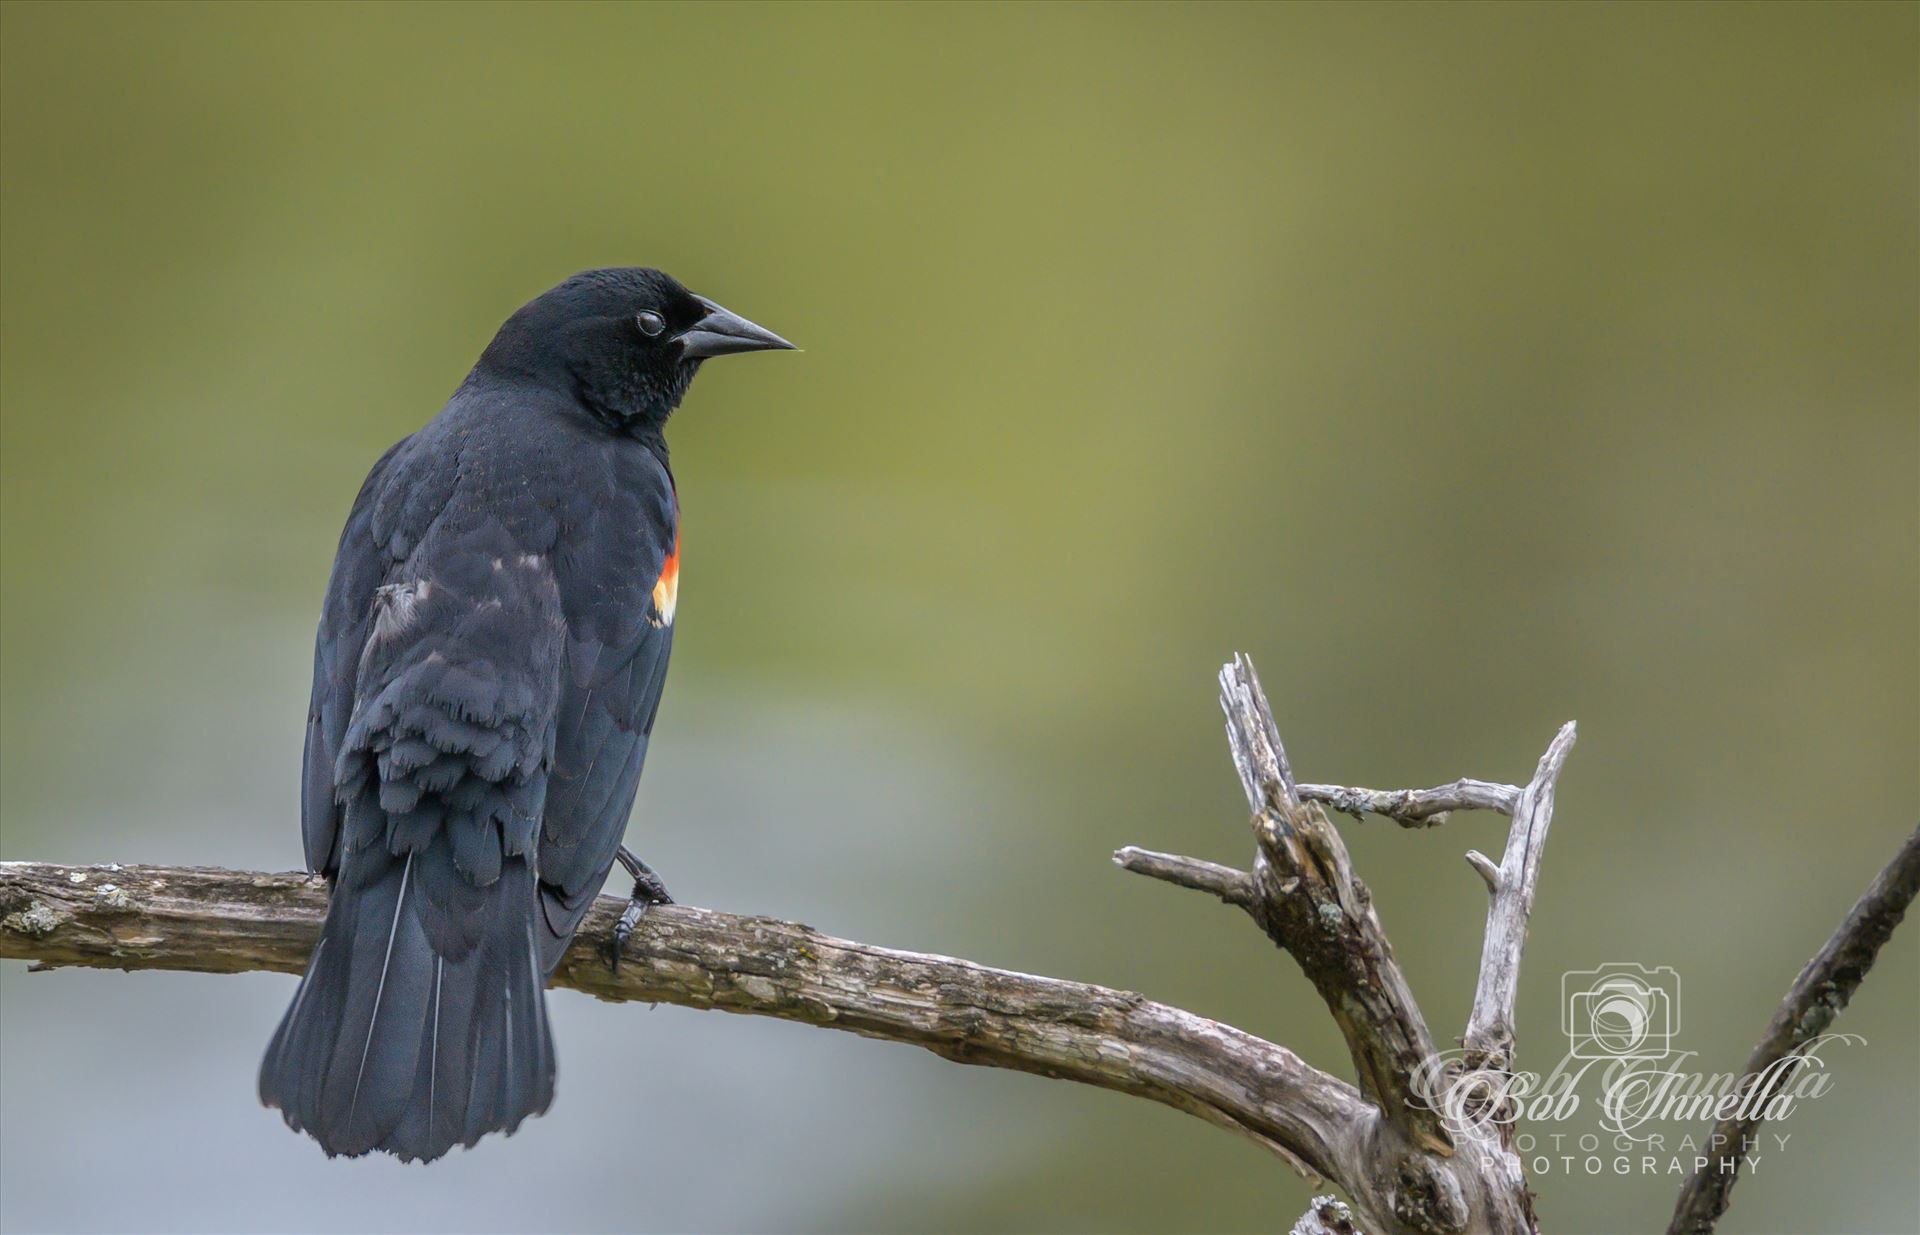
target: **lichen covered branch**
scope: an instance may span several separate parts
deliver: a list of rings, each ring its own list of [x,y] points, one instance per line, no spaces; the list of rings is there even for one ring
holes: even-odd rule
[[[1375,813],[1408,828],[1434,827],[1444,822],[1453,811],[1482,810],[1511,815],[1521,791],[1512,785],[1469,779],[1462,779],[1436,788],[1388,791],[1319,784],[1300,784],[1297,791],[1302,800],[1321,803],[1336,812],[1356,816]]]
[[[1308,1210],[1291,1228],[1289,1235],[1361,1235],[1353,1222],[1350,1209],[1334,1196],[1324,1195],[1313,1198]]]

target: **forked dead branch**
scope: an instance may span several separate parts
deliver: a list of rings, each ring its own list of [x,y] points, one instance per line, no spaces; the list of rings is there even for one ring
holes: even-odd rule
[[[1114,857],[1125,869],[1215,894],[1245,910],[1299,965],[1327,1005],[1344,1038],[1369,1109],[1368,1126],[1331,1177],[1350,1194],[1358,1229],[1371,1232],[1532,1232],[1536,1223],[1520,1159],[1509,1142],[1510,1123],[1478,1109],[1473,1119],[1446,1118],[1436,1092],[1475,1093],[1472,1077],[1450,1075],[1437,1057],[1433,1035],[1397,962],[1366,887],[1355,872],[1345,844],[1319,803],[1344,811],[1374,810],[1408,826],[1429,826],[1447,811],[1480,806],[1513,815],[1505,859],[1498,865],[1472,854],[1491,891],[1486,938],[1467,1040],[1482,1039],[1489,1047],[1469,1054],[1467,1065],[1502,1071],[1511,1063],[1513,1006],[1522,947],[1554,804],[1555,784],[1576,736],[1571,722],[1559,730],[1525,788],[1463,780],[1437,789],[1387,792],[1298,783],[1252,662],[1241,656],[1220,673],[1228,742],[1252,813],[1255,850],[1251,873],[1177,856],[1124,848]]]
[[[1386,791],[1297,783],[1252,663],[1239,657],[1220,674],[1230,747],[1249,805],[1255,851],[1248,869],[1128,847],[1113,855],[1121,867],[1237,906],[1300,965],[1341,1028],[1358,1084],[1312,1067],[1281,1045],[1133,993],[832,938],[799,924],[673,905],[656,908],[629,940],[616,974],[604,953],[624,901],[600,898],[552,983],[613,1001],[632,1000],[765,1015],[919,1046],[951,1060],[1067,1079],[1152,1099],[1251,1138],[1309,1178],[1338,1184],[1352,1204],[1317,1197],[1296,1231],[1500,1235],[1538,1231],[1531,1195],[1498,1095],[1515,1055],[1514,998],[1559,776],[1575,738],[1571,723],[1555,736],[1524,787],[1464,779],[1435,789]],[[52,967],[301,972],[326,908],[325,883],[305,876],[176,867],[67,866],[0,862],[0,955]],[[1490,892],[1484,947],[1462,1054],[1443,1060],[1340,836],[1323,811],[1374,812],[1410,827],[1437,825],[1449,811],[1483,808],[1512,816],[1502,859],[1467,855]],[[1843,1006],[1920,885],[1920,828],[1793,987],[1749,1068],[1777,1061]],[[1704,1235],[1724,1210],[1734,1177],[1702,1174],[1684,1191],[1672,1229]],[[1490,1094],[1482,1106],[1441,1113],[1430,1099],[1438,1083],[1450,1094]]]

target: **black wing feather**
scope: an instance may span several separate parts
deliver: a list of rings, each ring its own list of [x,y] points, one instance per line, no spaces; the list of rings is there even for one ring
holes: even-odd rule
[[[654,586],[678,548],[678,512],[670,475],[649,456],[631,461],[632,471],[613,476],[613,496],[573,526],[569,551],[562,556],[562,596],[567,608],[569,637],[558,734],[539,851],[544,931],[540,938],[543,964],[553,968],[607,877],[626,828],[661,699],[672,646],[673,622],[653,604]]]
[[[303,764],[302,826],[305,856],[309,871],[331,875],[336,869],[340,809],[335,800],[333,770],[351,715],[360,653],[371,625],[374,593],[398,562],[373,535],[375,508],[396,458],[413,442],[409,436],[388,449],[371,469],[355,500],[339,542],[316,640],[314,673]]]

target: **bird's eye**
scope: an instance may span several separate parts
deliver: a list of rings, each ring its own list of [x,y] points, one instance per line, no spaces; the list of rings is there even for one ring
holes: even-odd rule
[[[661,334],[665,328],[664,318],[659,314],[652,311],[643,311],[637,315],[636,322],[641,333],[649,337],[655,337]]]

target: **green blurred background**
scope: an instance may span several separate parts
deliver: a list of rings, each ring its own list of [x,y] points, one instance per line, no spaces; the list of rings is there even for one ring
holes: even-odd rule
[[[581,267],[652,263],[803,344],[805,354],[711,365],[672,429],[687,544],[676,666],[631,838],[685,901],[800,918],[826,931],[1131,988],[1252,1029],[1344,1071],[1333,1025],[1294,968],[1233,913],[1110,867],[1124,842],[1243,860],[1250,850],[1211,675],[1236,648],[1256,656],[1303,778],[1385,786],[1525,776],[1558,722],[1580,720],[1522,984],[1522,1062],[1560,1057],[1559,974],[1614,960],[1673,966],[1684,978],[1683,1039],[1703,1070],[1735,1068],[1790,978],[1914,822],[1920,727],[1920,286],[1916,7],[124,7],[10,4],[0,11],[0,671],[0,857],[296,867],[298,759],[313,623],[340,521],[370,461],[434,412],[511,309]],[[767,1021],[553,998],[563,1080],[551,1115],[430,1169],[327,1161],[253,1102],[253,1070],[291,979],[67,972],[33,977],[0,974],[0,1221],[9,1229],[1283,1231],[1309,1195],[1278,1163],[1219,1131],[1147,1103]],[[1920,1227],[1920,931],[1907,930],[1841,1024],[1869,1042],[1835,1060],[1835,1092],[1793,1117],[1791,1146],[1741,1183],[1726,1232],[1910,1231]],[[1427,832],[1349,825],[1352,848],[1440,1038],[1464,1024],[1485,895],[1459,855],[1500,844],[1501,822],[1482,815]],[[1535,1175],[1548,1229],[1599,1233],[1663,1226],[1678,1178]]]

